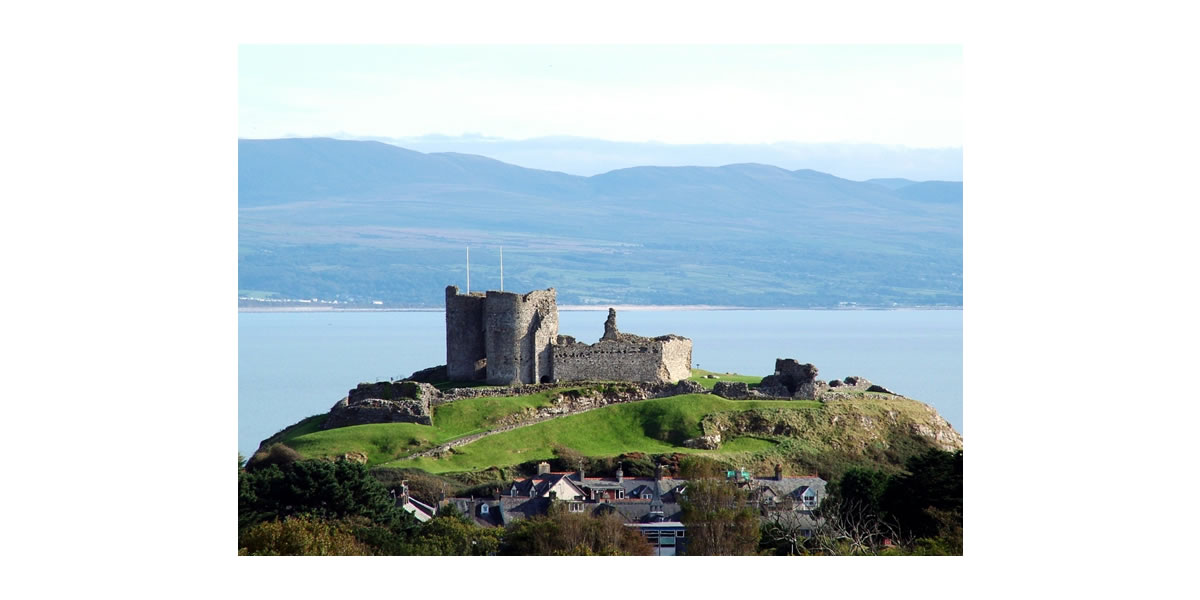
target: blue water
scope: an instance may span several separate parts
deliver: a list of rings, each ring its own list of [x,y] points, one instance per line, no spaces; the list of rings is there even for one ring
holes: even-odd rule
[[[647,336],[675,333],[693,339],[693,363],[706,370],[770,375],[776,358],[793,358],[816,365],[823,380],[856,375],[933,406],[962,433],[962,311],[945,310],[849,311],[774,310],[682,311],[618,311],[620,330]],[[439,312],[371,312],[239,313],[239,451],[248,457],[263,439],[305,417],[325,412],[359,382],[402,378],[419,369],[445,363],[444,313]],[[607,311],[560,311],[560,332],[590,343],[596,341],[602,333]]]

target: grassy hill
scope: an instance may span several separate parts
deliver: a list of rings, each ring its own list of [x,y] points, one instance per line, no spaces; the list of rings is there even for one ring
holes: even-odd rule
[[[733,382],[740,382],[749,384],[752,387],[756,387],[760,382],[763,376],[751,376],[729,373],[722,373],[698,369],[692,369],[692,375],[689,379],[698,383],[708,390],[712,390],[718,381]]]
[[[730,400],[710,394],[691,394],[612,405],[488,435],[437,456],[417,457],[413,455],[459,438],[494,430],[513,422],[514,418],[552,404],[559,394],[578,388],[566,387],[525,396],[463,399],[435,407],[432,426],[405,423],[369,424],[320,431],[324,415],[312,416],[265,441],[264,446],[280,441],[307,458],[335,457],[350,452],[366,453],[369,465],[420,470],[436,474],[472,473],[492,469],[510,472],[520,465],[551,459],[564,449],[595,459],[630,453],[707,455],[732,465],[768,472],[775,463],[784,463],[790,472],[838,472],[851,463],[894,469],[908,457],[933,446],[961,445],[961,438],[931,407],[914,400],[889,394],[858,392],[831,402],[780,400]],[[722,445],[713,451],[683,447],[684,440],[718,432],[722,435]],[[722,380],[757,382],[756,377],[721,374],[721,379],[704,379],[705,372],[693,376],[706,384]]]

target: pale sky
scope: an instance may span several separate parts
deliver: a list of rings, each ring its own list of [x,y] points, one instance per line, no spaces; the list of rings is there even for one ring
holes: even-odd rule
[[[962,52],[960,46],[726,46],[243,46],[239,48],[239,138],[270,138],[296,136],[403,136],[476,134],[511,139],[566,135],[621,141],[656,141],[671,144],[723,143],[750,144],[779,142],[880,144],[918,148],[962,147]]]

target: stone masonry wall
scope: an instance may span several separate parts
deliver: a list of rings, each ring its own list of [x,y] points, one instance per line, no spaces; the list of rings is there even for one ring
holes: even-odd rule
[[[654,382],[674,382],[690,377],[692,341],[676,335],[648,338],[618,332],[615,310],[610,309],[602,340],[594,345],[582,344],[567,336],[559,336],[556,291],[552,288],[522,294],[494,291],[464,295],[453,285],[446,288],[446,319],[447,377],[453,381],[486,380],[489,385],[512,385],[591,380]]]
[[[434,387],[426,383],[403,381],[392,382],[363,383],[348,392],[347,396],[333,406],[322,428],[327,429],[370,423],[410,422],[426,425],[432,425],[432,401],[441,395]]]
[[[509,385],[523,383],[539,383],[544,377],[548,381],[553,374],[551,345],[557,336],[558,322],[555,289],[533,291],[523,295],[508,292],[488,291],[485,298],[483,323],[485,345],[487,381],[490,385]]]
[[[665,383],[683,380],[690,376],[692,341],[674,334],[650,339],[617,331],[615,310],[610,309],[604,335],[598,343],[590,345],[581,343],[568,336],[560,336],[553,348],[554,378],[559,381],[598,380],[652,382]]]
[[[486,377],[487,358],[485,341],[484,314],[485,295],[477,292],[468,295],[460,294],[458,286],[447,286],[446,291],[446,370],[448,378],[453,381],[465,381],[480,380]]]

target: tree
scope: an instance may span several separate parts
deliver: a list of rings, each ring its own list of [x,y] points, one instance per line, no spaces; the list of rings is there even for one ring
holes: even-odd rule
[[[755,554],[759,544],[761,534],[757,513],[750,501],[748,492],[738,487],[733,482],[716,479],[694,479],[688,483],[682,503],[682,521],[687,531],[687,553],[691,555],[746,555]]]
[[[246,463],[246,469],[253,470],[266,467],[273,464],[280,466],[293,463],[302,460],[302,456],[295,450],[281,443],[277,443],[271,445],[268,449],[256,452]]]
[[[805,547],[813,553],[825,555],[879,555],[890,547],[902,547],[906,545],[899,525],[894,518],[887,517],[864,502],[843,498],[828,498],[812,513],[816,524],[812,538],[805,541]]]
[[[398,519],[412,519],[410,515],[396,508],[394,500],[385,488],[369,474],[364,465],[350,461],[301,461],[283,465],[274,464],[239,473],[239,529],[264,521],[281,519],[291,515],[306,514],[332,519],[361,516],[375,523],[388,526]]]
[[[484,556],[494,554],[500,546],[501,530],[481,527],[469,522],[463,516],[456,514],[439,515],[422,525],[415,535],[405,554],[451,556]]]
[[[809,512],[786,509],[772,511],[765,515],[761,522],[761,548],[775,554],[794,555],[805,554],[809,541],[816,531],[819,523]]]
[[[963,454],[961,450],[954,453],[937,450],[931,450],[923,454],[912,458],[906,463],[907,474],[892,478],[881,500],[882,509],[897,519],[904,530],[916,538],[935,537],[948,528],[930,509],[941,511],[943,520],[949,516],[958,515],[957,525],[960,529],[963,504],[962,475]]]
[[[695,455],[685,457],[680,461],[679,466],[680,477],[689,480],[707,478],[715,478],[722,477],[726,470],[725,466],[713,459],[705,456]]]
[[[638,530],[625,526],[622,519],[615,514],[591,515],[554,510],[545,515],[513,522],[505,531],[502,553],[510,555],[609,555],[651,555],[653,549]]]
[[[279,521],[265,521],[239,532],[239,555],[266,556],[357,556],[371,555],[370,547],[355,538],[350,531],[354,526],[351,522],[325,520],[310,516],[291,516]]]
[[[881,471],[854,467],[844,473],[837,486],[836,495],[846,501],[863,505],[874,511],[880,511],[882,498],[887,489],[889,482],[889,475]]]

